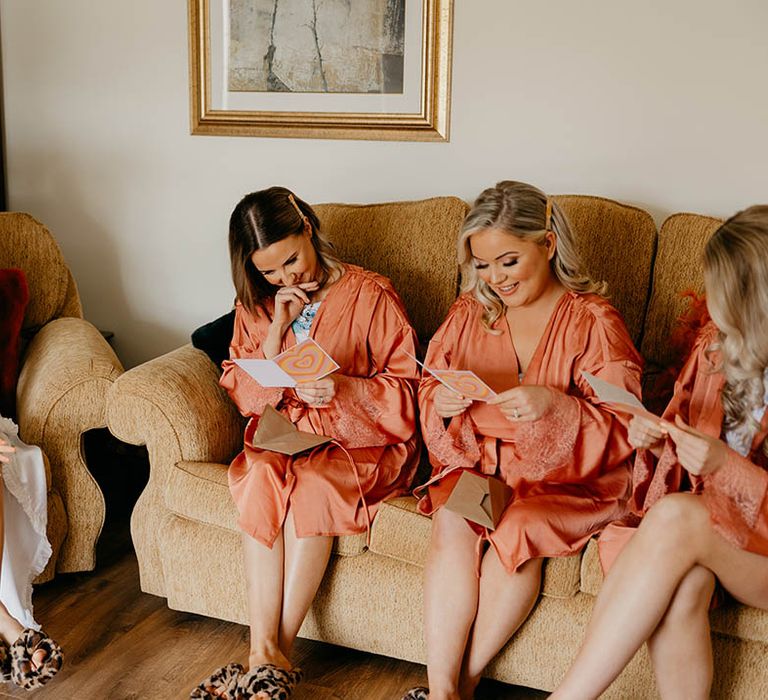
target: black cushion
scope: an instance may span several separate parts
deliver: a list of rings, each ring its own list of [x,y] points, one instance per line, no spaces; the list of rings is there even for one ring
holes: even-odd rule
[[[220,368],[223,361],[229,358],[229,349],[233,334],[235,314],[234,309],[228,313],[200,327],[193,332],[191,338],[194,347],[205,352],[216,366]]]

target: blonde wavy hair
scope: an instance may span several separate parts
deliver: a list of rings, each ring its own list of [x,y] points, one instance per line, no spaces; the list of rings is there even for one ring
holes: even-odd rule
[[[541,190],[525,183],[513,181],[502,181],[480,193],[465,219],[458,240],[458,257],[461,274],[461,293],[472,293],[485,308],[482,321],[484,326],[489,332],[496,333],[492,327],[503,314],[505,307],[498,295],[481,279],[474,266],[469,240],[476,233],[489,228],[501,229],[519,238],[544,245],[547,231],[552,231],[556,239],[555,253],[550,262],[553,274],[569,290],[582,293],[606,294],[607,286],[605,282],[596,282],[586,273],[567,218],[561,208]]]
[[[704,252],[704,278],[709,312],[721,334],[713,349],[720,349],[725,385],[722,394],[726,428],[733,429],[755,423],[751,410],[763,404],[765,390],[764,374],[768,365],[768,205],[757,205],[741,211],[726,221],[707,242]],[[764,452],[768,455],[768,440],[763,445]]]

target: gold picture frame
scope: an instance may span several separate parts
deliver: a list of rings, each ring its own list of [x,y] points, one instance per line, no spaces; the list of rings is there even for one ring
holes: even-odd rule
[[[406,0],[420,3],[421,33],[419,91],[417,109],[403,112],[389,110],[381,112],[307,110],[297,111],[263,109],[257,110],[216,106],[213,101],[211,48],[212,38],[211,5],[220,0],[189,0],[190,80],[191,134],[196,135],[248,136],[409,141],[449,141],[449,129],[452,49],[453,0]],[[304,97],[321,107],[329,96],[321,93]]]

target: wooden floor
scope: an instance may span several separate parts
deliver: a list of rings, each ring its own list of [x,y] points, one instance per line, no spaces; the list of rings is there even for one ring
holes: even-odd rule
[[[128,533],[126,521],[110,525],[102,537],[96,572],[58,576],[53,582],[39,587],[35,594],[35,613],[45,630],[63,646],[65,657],[64,668],[52,682],[32,695],[9,684],[0,685],[0,698],[32,697],[36,700],[180,700],[189,696],[189,691],[213,670],[230,661],[245,661],[247,646],[247,627],[168,609],[163,599],[139,592],[138,569]],[[305,670],[306,681],[294,697],[298,700],[398,700],[407,688],[425,683],[425,667],[330,645],[299,639],[294,660]],[[478,699],[509,700],[543,698],[546,694],[484,680],[477,695]]]

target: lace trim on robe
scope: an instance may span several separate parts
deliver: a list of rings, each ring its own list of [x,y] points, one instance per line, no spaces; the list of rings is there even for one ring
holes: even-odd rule
[[[548,475],[569,462],[581,428],[581,412],[577,398],[553,390],[553,401],[546,413],[537,421],[521,422],[517,441],[517,450],[525,465],[525,473],[532,479],[542,480]]]
[[[368,379],[348,377],[338,383],[336,395],[334,402],[338,401],[340,405],[333,420],[337,440],[347,448],[369,447],[382,444],[382,435],[378,427],[382,411],[376,400]]]
[[[735,453],[729,453],[725,465],[705,478],[704,498],[716,529],[720,534],[737,547],[743,548],[749,538],[749,532],[754,529],[759,518],[768,480],[768,473]],[[744,527],[739,527],[737,523],[743,523]]]

